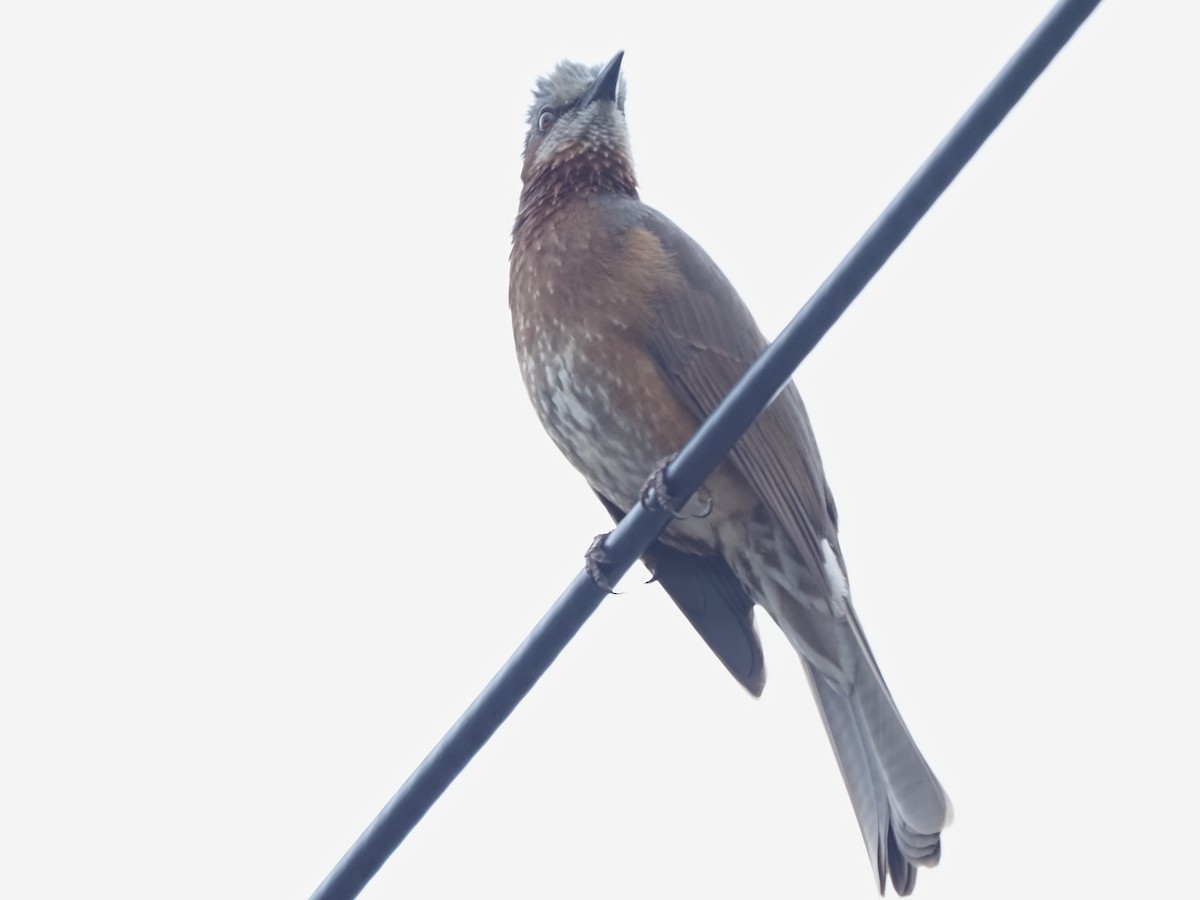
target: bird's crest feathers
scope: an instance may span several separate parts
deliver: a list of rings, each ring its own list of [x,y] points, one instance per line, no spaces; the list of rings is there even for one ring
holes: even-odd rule
[[[550,74],[539,77],[533,92],[533,101],[529,109],[527,121],[531,131],[536,129],[541,112],[545,110],[562,111],[578,100],[604,67],[600,65],[591,66],[563,59]],[[617,109],[624,110],[626,91],[625,78],[621,75],[617,100]]]

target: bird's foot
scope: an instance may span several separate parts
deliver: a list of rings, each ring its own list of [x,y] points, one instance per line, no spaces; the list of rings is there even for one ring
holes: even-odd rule
[[[598,585],[610,594],[617,594],[611,582],[606,570],[611,566],[611,561],[604,549],[604,542],[609,533],[602,533],[595,537],[585,554],[585,569],[590,578]]]
[[[707,488],[702,485],[693,495],[705,506],[702,511],[694,515],[685,515],[667,485],[665,473],[668,466],[678,454],[672,454],[659,461],[655,469],[640,491],[639,498],[641,504],[649,510],[667,510],[675,519],[704,518],[711,514],[713,507],[713,498]]]

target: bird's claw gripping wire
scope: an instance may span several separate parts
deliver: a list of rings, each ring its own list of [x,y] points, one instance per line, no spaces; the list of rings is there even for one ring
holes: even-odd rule
[[[685,515],[667,485],[665,473],[668,466],[675,458],[677,454],[671,454],[658,462],[654,471],[644,484],[639,495],[641,505],[651,511],[662,510],[669,512],[674,519],[680,520],[692,518],[702,519],[710,515],[713,509],[713,497],[705,486],[698,488],[694,495],[704,506],[702,511],[694,515]]]
[[[590,578],[598,585],[611,595],[617,593],[612,585],[606,570],[612,563],[604,549],[604,543],[609,533],[601,533],[595,537],[585,554],[585,569]]]

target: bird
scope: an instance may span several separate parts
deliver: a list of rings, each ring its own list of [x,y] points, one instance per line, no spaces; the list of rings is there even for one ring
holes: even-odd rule
[[[665,466],[768,344],[740,296],[703,248],[669,219],[640,200],[630,149],[621,51],[602,67],[564,61],[536,82],[522,158],[522,188],[512,234],[509,299],[517,358],[530,401],[549,436],[618,522],[637,504],[656,498],[673,504]],[[854,808],[881,895],[889,878],[900,896],[913,891],[917,868],[939,862],[942,831],[952,820],[951,803],[902,720],[867,642],[851,599],[845,562],[838,542],[838,515],[804,404],[790,381],[689,501],[672,507],[673,517],[643,557],[649,569],[734,677],[755,697],[764,689],[765,668],[753,610],[760,607],[780,627],[801,659]],[[593,544],[587,568],[603,585],[603,549]]]

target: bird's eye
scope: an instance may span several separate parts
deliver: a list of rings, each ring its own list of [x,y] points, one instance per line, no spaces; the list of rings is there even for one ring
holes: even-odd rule
[[[554,122],[556,117],[553,111],[549,110],[543,110],[540,114],[538,120],[538,128],[540,132],[545,132]]]

